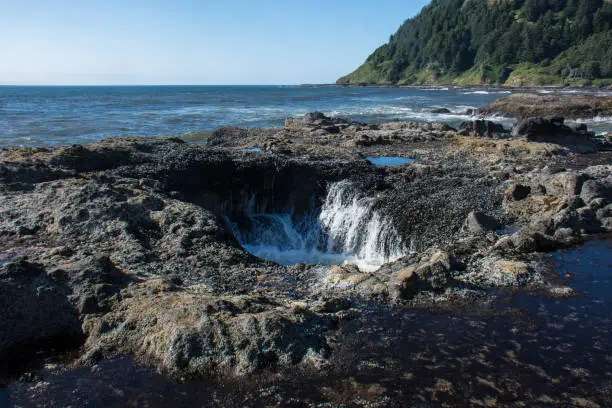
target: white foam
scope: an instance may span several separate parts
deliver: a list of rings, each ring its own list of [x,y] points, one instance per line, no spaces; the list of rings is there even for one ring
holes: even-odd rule
[[[390,220],[374,209],[375,200],[364,196],[349,182],[339,182],[330,185],[328,193],[319,215],[310,214],[295,220],[291,213],[279,214],[267,214],[255,213],[249,214],[250,227],[248,231],[240,231],[237,225],[228,221],[236,237],[245,249],[261,258],[271,260],[284,265],[290,265],[300,263],[323,264],[354,264],[364,271],[376,270],[385,263],[398,259],[407,252],[405,245]],[[246,209],[255,207],[254,197],[244,203]]]
[[[464,95],[468,95],[472,94],[479,95],[500,94],[510,94],[513,92],[509,91],[489,91],[480,90],[476,91],[471,91],[463,92]]]
[[[592,118],[584,118],[580,119],[568,120],[568,122],[581,123],[579,124],[600,123],[612,123],[612,116],[596,116]]]

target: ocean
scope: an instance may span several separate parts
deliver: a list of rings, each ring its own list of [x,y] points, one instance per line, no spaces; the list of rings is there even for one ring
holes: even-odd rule
[[[303,86],[126,86],[122,87],[96,86],[45,87],[0,86],[0,146],[43,146],[87,143],[113,136],[179,136],[191,140],[197,140],[211,130],[226,125],[249,127],[281,127],[286,118],[300,116],[313,111],[319,111],[332,116],[341,116],[360,121],[373,122],[400,120],[438,121],[456,125],[469,118],[467,110],[483,106],[512,92],[506,90],[460,89],[355,88]],[[612,130],[612,118],[598,118],[587,123],[599,131]],[[435,108],[447,108],[451,113],[431,113]],[[494,118],[508,126],[513,122],[505,118]]]

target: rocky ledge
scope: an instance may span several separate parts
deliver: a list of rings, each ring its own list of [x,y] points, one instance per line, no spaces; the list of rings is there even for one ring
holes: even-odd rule
[[[592,118],[598,116],[612,116],[612,96],[596,95],[587,95],[533,94],[522,93],[510,95],[497,100],[487,106],[480,109],[480,113],[490,115],[503,115],[509,117],[516,117],[520,118],[531,117],[564,117],[570,119]]]
[[[409,123],[364,124],[314,113],[300,119],[290,119],[282,129],[220,128],[203,147],[175,139],[115,138],[84,146],[30,149],[8,148],[0,152],[0,355],[4,377],[13,375],[14,366],[36,358],[41,351],[77,350],[76,365],[92,365],[101,359],[127,354],[176,378],[208,376],[231,377],[289,369],[321,372],[330,368],[335,351],[344,347],[341,326],[374,304],[401,310],[412,308],[460,314],[497,315],[496,300],[522,291],[557,297],[577,296],[551,268],[547,252],[612,232],[612,157],[605,144],[594,142],[590,133],[552,121],[547,124],[565,130],[551,135],[550,128],[521,125],[512,133],[479,123],[460,132],[443,124]],[[393,253],[379,269],[365,270],[353,264],[321,265],[302,263],[285,266],[256,257],[241,246],[254,222],[252,214],[290,214],[294,219],[329,212],[331,188],[340,186],[354,209],[367,208],[378,242],[358,244],[365,254],[371,244]],[[390,155],[417,160],[411,165],[388,167],[372,165],[366,157]],[[484,137],[476,130],[485,128],[500,137]],[[339,201],[334,211],[341,212],[347,201]]]

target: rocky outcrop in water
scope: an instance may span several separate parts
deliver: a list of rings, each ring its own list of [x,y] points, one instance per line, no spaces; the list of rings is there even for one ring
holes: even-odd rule
[[[479,109],[480,114],[491,115],[502,115],[508,117],[524,118],[537,117],[564,117],[570,119],[591,118],[597,116],[612,116],[612,97],[600,95],[568,95],[558,94],[550,95],[528,94],[514,94],[497,100],[487,106]]]
[[[502,125],[491,121],[477,119],[469,122],[464,122],[460,125],[459,130],[460,135],[469,136],[489,137],[491,138],[496,137],[498,138],[507,136],[508,132]]]
[[[0,152],[0,269],[0,354],[5,362],[16,356],[34,358],[37,351],[80,346],[78,363],[89,365],[103,358],[127,353],[175,377],[204,376],[238,376],[289,369],[325,370],[343,341],[339,327],[363,312],[362,302],[456,313],[495,314],[492,288],[543,292],[555,297],[575,294],[548,267],[543,253],[612,231],[611,166],[609,152],[573,153],[553,140],[543,143],[519,137],[489,138],[462,135],[446,125],[415,123],[362,124],[313,113],[302,119],[288,120],[284,129],[218,129],[205,146],[190,145],[177,139],[111,139],[85,146],[31,149],[10,148]],[[286,239],[272,237],[288,251],[307,248],[348,262],[343,265],[297,263],[285,266],[255,256],[240,245],[255,245],[266,223],[273,219],[298,241],[316,231],[312,246],[296,248]],[[417,159],[413,164],[395,167],[374,166],[365,157],[389,155]],[[359,268],[356,261],[380,262],[374,269]]]

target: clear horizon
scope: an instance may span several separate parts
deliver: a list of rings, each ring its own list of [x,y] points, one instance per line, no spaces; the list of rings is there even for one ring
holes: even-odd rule
[[[255,3],[244,0],[209,1],[204,4],[189,0],[170,2],[158,0],[140,0],[127,4],[119,0],[59,0],[51,4],[41,0],[28,1],[0,0],[0,86],[73,86],[227,85],[278,85],[331,84],[363,63],[369,54],[388,39],[406,19],[415,16],[429,1],[419,0],[406,5],[398,0],[382,0],[374,4],[364,0],[351,2],[314,0],[308,3],[270,1]]]

